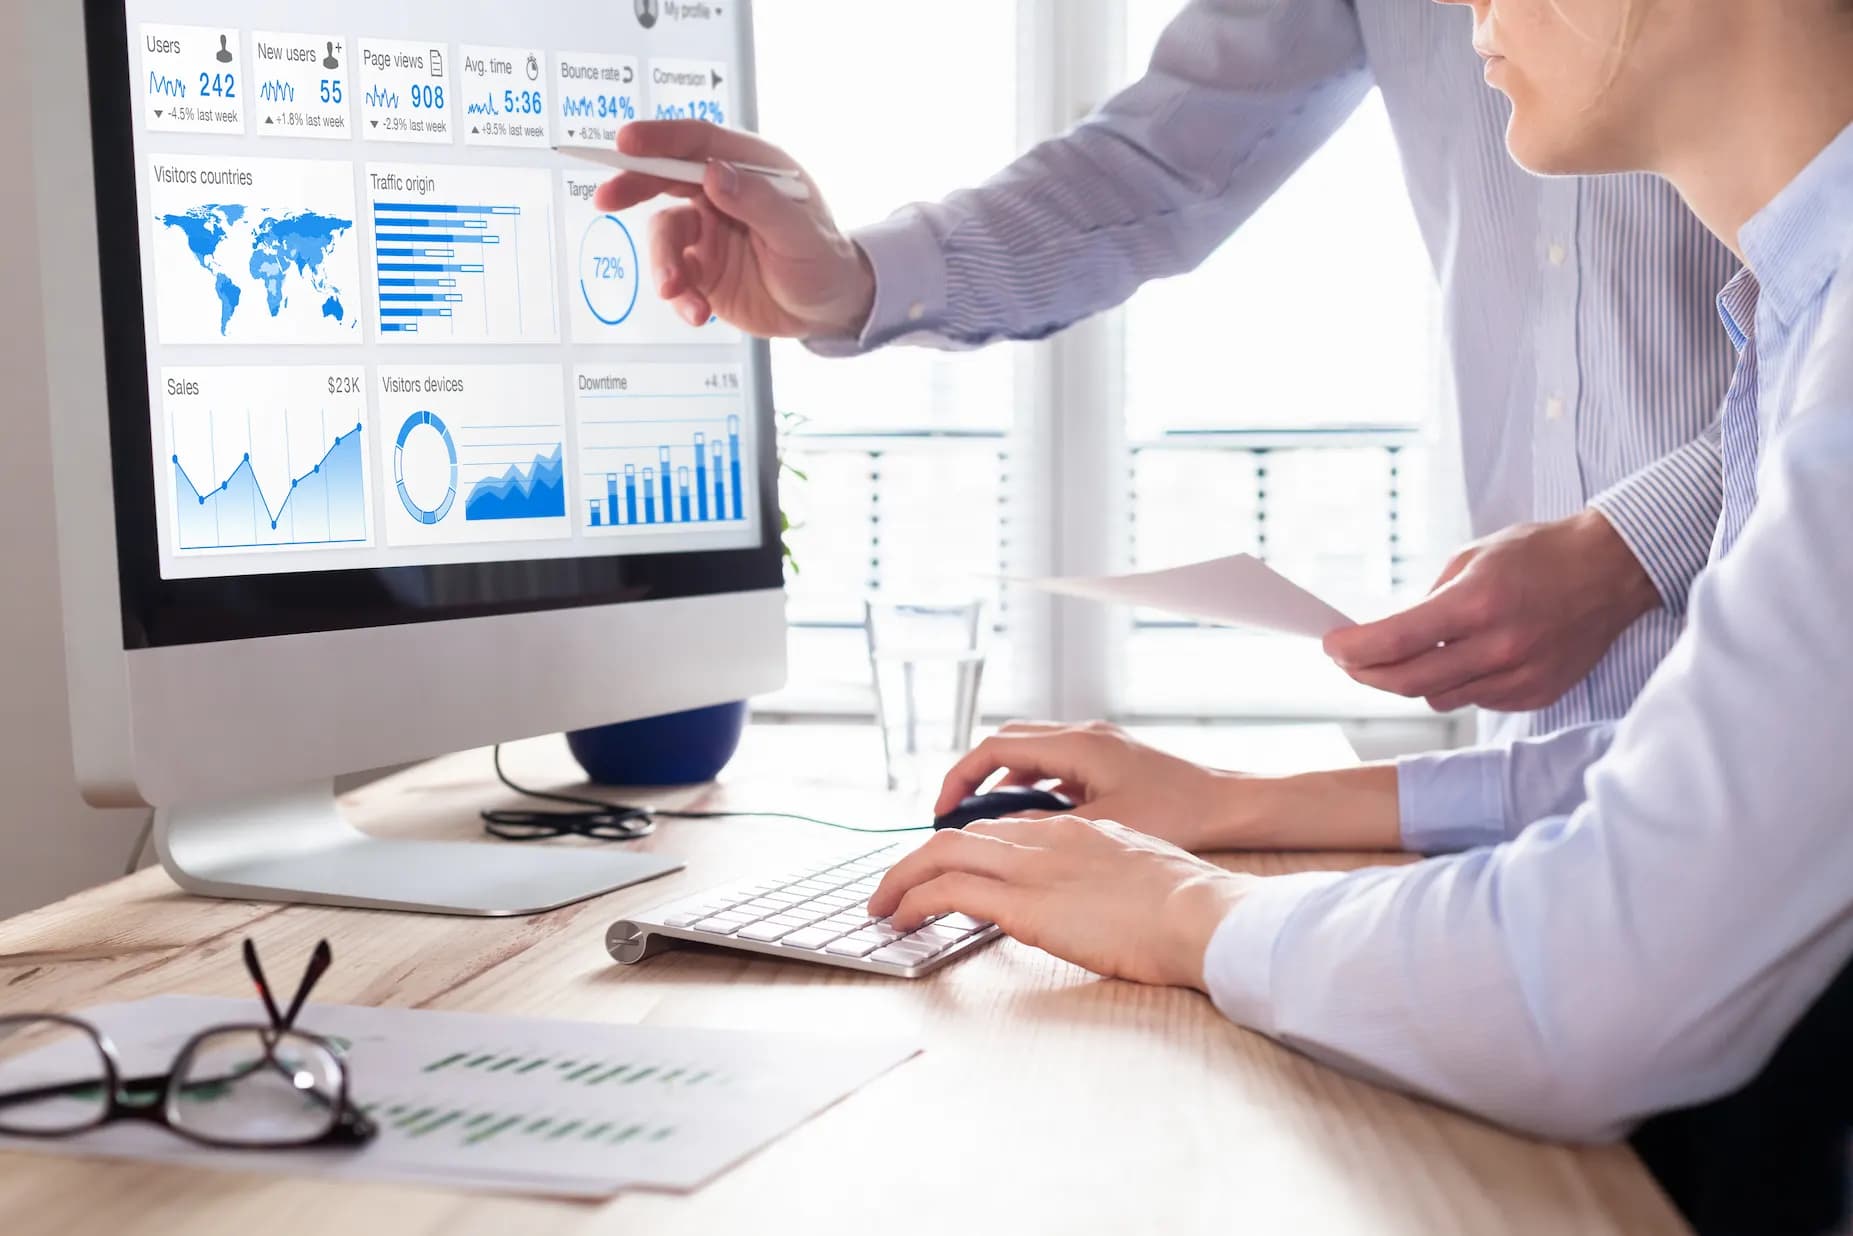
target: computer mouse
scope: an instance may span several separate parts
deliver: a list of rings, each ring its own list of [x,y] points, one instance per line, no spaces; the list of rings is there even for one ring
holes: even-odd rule
[[[1029,811],[1063,812],[1072,810],[1076,805],[1071,799],[1057,792],[1025,786],[999,786],[987,792],[964,798],[956,808],[936,818],[933,825],[935,829],[957,829],[979,820],[1005,817]]]

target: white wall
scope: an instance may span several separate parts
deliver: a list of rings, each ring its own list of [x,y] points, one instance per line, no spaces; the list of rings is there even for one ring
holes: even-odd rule
[[[9,916],[121,874],[144,817],[142,812],[98,811],[85,806],[75,788],[64,677],[63,639],[51,487],[49,412],[46,398],[29,126],[19,115],[0,129],[0,916]],[[0,80],[30,81],[25,62],[32,46],[24,28],[24,4],[0,4]]]

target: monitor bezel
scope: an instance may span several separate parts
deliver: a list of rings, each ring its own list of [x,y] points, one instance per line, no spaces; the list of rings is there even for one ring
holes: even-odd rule
[[[777,488],[776,421],[771,392],[769,344],[750,342],[758,449],[755,453],[760,543],[750,548],[351,569],[184,579],[162,577],[149,386],[149,343],[144,311],[140,226],[122,226],[123,185],[133,203],[132,220],[141,219],[142,169],[138,166],[133,135],[133,95],[127,8],[122,0],[84,0],[92,152],[96,183],[97,243],[101,269],[119,273],[100,291],[123,646],[127,651],[627,603],[744,593],[782,587],[783,572]],[[746,128],[757,127],[751,5],[738,1],[740,110]]]

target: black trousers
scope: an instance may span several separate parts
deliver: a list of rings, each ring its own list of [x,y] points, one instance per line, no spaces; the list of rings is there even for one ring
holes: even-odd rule
[[[1849,1128],[1853,1126],[1853,963],[1848,964],[1804,1015],[1759,1075],[1737,1092],[1699,1106],[1661,1114],[1642,1125],[1631,1140],[1638,1154],[1700,1236],[1809,1236],[1837,1229],[1848,1218]]]

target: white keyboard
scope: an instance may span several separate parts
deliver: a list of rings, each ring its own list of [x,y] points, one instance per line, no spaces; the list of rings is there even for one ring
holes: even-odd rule
[[[866,904],[887,869],[913,847],[888,844],[848,854],[774,878],[719,888],[661,905],[612,925],[607,934],[608,951],[619,963],[634,964],[660,952],[680,940],[903,977],[919,977],[997,937],[997,927],[961,914],[942,915],[905,934],[866,914]]]

